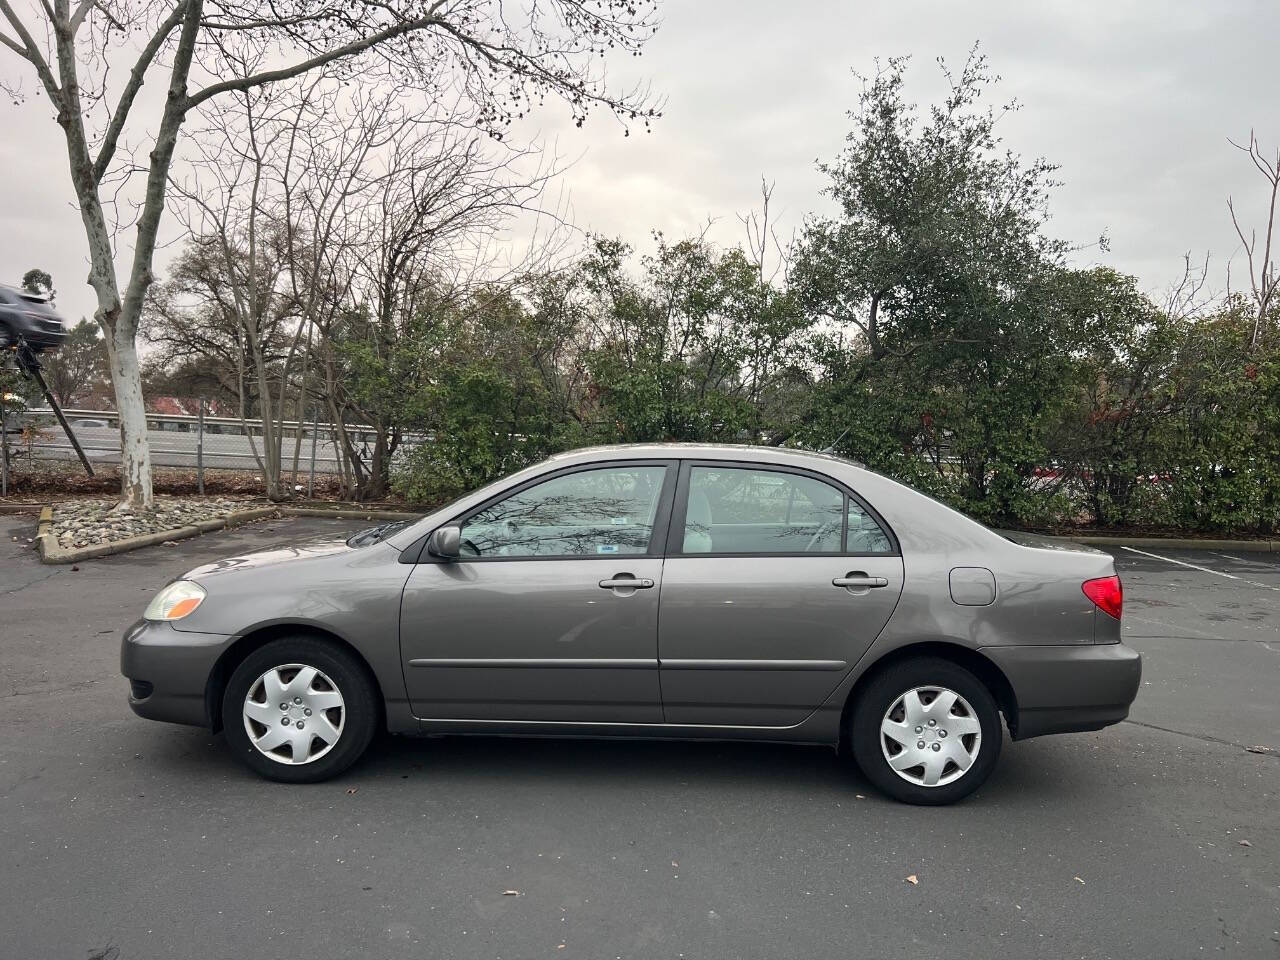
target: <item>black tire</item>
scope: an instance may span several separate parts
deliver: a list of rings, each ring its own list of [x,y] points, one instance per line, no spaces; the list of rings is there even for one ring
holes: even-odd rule
[[[1002,730],[998,708],[989,690],[973,673],[951,661],[934,657],[921,657],[895,663],[878,673],[862,691],[851,715],[849,737],[854,757],[864,774],[880,791],[897,800],[917,805],[945,805],[962,799],[980,787],[994,769],[1002,744]],[[882,744],[881,725],[886,716],[910,690],[937,686],[952,691],[968,702],[969,711],[960,706],[953,708],[960,714],[948,714],[960,719],[970,711],[979,724],[979,737],[961,733],[960,742],[977,751],[967,769],[962,770],[950,760],[940,779],[955,778],[930,787],[910,781],[893,769],[885,753],[896,743]],[[924,767],[915,767],[903,774],[923,779]],[[931,749],[938,734],[929,729],[923,736]],[[947,746],[946,740],[938,741],[939,751]],[[919,698],[925,703],[926,693]]]
[[[300,635],[273,640],[246,657],[233,672],[223,696],[222,715],[226,740],[233,756],[255,773],[272,780],[291,783],[312,783],[332,778],[346,770],[362,756],[377,730],[384,705],[377,687],[366,666],[346,648],[319,637]],[[322,711],[339,730],[338,737],[321,756],[323,740],[311,740],[314,759],[296,764],[270,757],[255,745],[246,727],[244,713],[246,697],[261,678],[274,668],[293,664],[313,667],[323,675],[314,685],[325,693],[330,685],[340,693],[343,703],[340,712]],[[254,721],[259,737],[267,730],[266,725]],[[291,673],[286,671],[279,676],[289,678]]]

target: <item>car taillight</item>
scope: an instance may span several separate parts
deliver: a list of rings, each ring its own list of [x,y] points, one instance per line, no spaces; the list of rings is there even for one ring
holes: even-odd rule
[[[1081,586],[1084,593],[1096,606],[1109,615],[1117,619],[1121,617],[1123,601],[1123,591],[1121,581],[1117,575],[1085,581]]]

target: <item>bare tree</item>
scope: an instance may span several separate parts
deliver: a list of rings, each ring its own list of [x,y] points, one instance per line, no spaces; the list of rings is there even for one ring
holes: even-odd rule
[[[270,499],[287,498],[285,420],[301,420],[310,395],[325,397],[336,432],[345,491],[362,498],[382,496],[403,430],[387,404],[363,402],[345,380],[342,351],[354,345],[384,357],[392,354],[411,322],[466,294],[478,281],[493,286],[503,275],[489,254],[498,231],[536,202],[557,167],[538,151],[491,142],[456,102],[424,112],[398,106],[396,97],[349,88],[320,73],[294,82],[237,92],[206,108],[188,138],[189,174],[171,185],[179,218],[195,238],[176,265],[173,278],[153,290],[146,336],[172,356],[189,344],[203,350],[231,382]],[[295,462],[301,434],[294,432]],[[323,379],[314,384],[314,365]]]
[[[1207,253],[1199,263],[1194,262],[1189,251],[1183,255],[1184,270],[1178,280],[1170,286],[1164,297],[1163,305],[1165,314],[1172,318],[1186,320],[1197,318],[1210,309],[1218,302],[1208,285],[1210,257]]]
[[[179,218],[195,238],[170,283],[164,284],[155,302],[151,339],[202,342],[211,338],[198,332],[201,316],[211,318],[212,347],[231,354],[241,418],[271,500],[289,496],[283,480],[284,422],[290,412],[300,421],[309,340],[318,309],[338,302],[327,296],[340,273],[335,258],[344,249],[333,229],[338,218],[350,215],[345,205],[375,180],[365,169],[369,153],[405,132],[407,121],[393,117],[391,97],[341,97],[339,88],[321,74],[304,80],[236,92],[202,110],[202,124],[188,137],[192,158],[189,176],[172,184]],[[247,424],[246,393],[251,394],[262,442],[260,451]],[[238,63],[243,73],[255,65]]]
[[[334,317],[336,324],[317,324],[317,355],[324,375],[323,388],[337,435],[346,493],[361,500],[381,498],[388,487],[391,462],[403,439],[403,429],[395,414],[397,406],[377,390],[352,390],[342,374],[344,361],[353,349],[365,352],[366,363],[393,365],[404,357],[403,339],[446,314],[482,310],[518,278],[545,267],[560,239],[555,230],[532,241],[525,251],[500,256],[497,248],[514,221],[526,214],[558,220],[556,212],[543,210],[541,199],[548,183],[559,171],[555,160],[536,149],[489,145],[467,125],[447,120],[423,125],[395,142],[376,181],[376,194],[354,211],[346,229],[354,231],[350,277],[354,310]]]
[[[1268,201],[1263,236],[1259,238],[1255,229],[1250,229],[1247,235],[1238,218],[1232,199],[1228,198],[1228,206],[1234,227],[1246,254],[1252,299],[1256,310],[1250,345],[1256,349],[1262,341],[1271,311],[1277,302],[1280,289],[1280,277],[1273,255],[1273,243],[1277,211],[1277,202],[1280,197],[1280,147],[1276,152],[1274,159],[1268,160],[1264,155],[1255,135],[1251,130],[1248,145],[1231,141],[1232,145],[1246,153],[1253,164],[1265,179],[1269,187]]]
[[[327,66],[370,83],[385,82],[438,99],[452,93],[474,103],[479,122],[496,135],[549,95],[566,101],[580,125],[592,105],[603,105],[624,121],[657,115],[645,90],[611,93],[597,64],[610,48],[637,53],[657,28],[653,0],[547,0],[527,6],[486,0],[283,0],[269,5],[235,0],[0,0],[0,46],[26,62],[51,104],[64,135],[72,185],[84,225],[90,261],[89,282],[98,298],[95,316],[106,336],[122,437],[122,502],[138,508],[152,504],[151,468],[136,342],[177,143],[187,114],[217,97],[293,78]],[[143,173],[145,185],[134,216],[121,217],[116,199]],[[126,275],[116,271],[117,232],[133,228],[132,261]],[[225,69],[229,59],[259,63],[262,55],[279,65],[242,75]],[[165,75],[165,96],[158,101],[138,96],[149,76]],[[127,57],[134,64],[120,83],[108,67]],[[18,100],[24,92],[20,84],[5,89]],[[134,150],[146,154],[146,165],[133,161]]]

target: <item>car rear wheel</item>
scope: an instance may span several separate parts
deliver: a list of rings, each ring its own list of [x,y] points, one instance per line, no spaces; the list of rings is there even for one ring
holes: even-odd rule
[[[878,674],[862,692],[852,714],[850,736],[854,756],[866,777],[879,789],[893,798],[913,804],[938,805],[954,802],[972,793],[986,780],[998,759],[1002,737],[999,711],[989,689],[969,671],[947,659],[924,657],[895,663]]]
[[[376,730],[381,703],[377,688],[364,665],[345,648],[317,637],[298,636],[274,640],[249,655],[233,672],[223,696],[223,727],[232,754],[253,771],[269,779],[296,783],[321,781],[342,773],[364,753]]]

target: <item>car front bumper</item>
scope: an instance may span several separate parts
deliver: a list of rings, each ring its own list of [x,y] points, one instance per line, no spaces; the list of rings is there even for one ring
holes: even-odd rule
[[[1016,721],[1010,727],[1014,740],[1047,734],[1095,730],[1124,720],[1137,693],[1141,677],[1141,654],[1121,643],[1100,644],[1003,646],[985,647],[980,650],[1003,671],[1012,688],[1017,705]]]
[[[121,647],[121,671],[130,682],[129,705],[137,715],[150,719],[200,726],[210,726],[211,721],[206,696],[209,678],[219,658],[232,641],[233,637],[176,630],[170,623],[139,620],[124,632]]]

